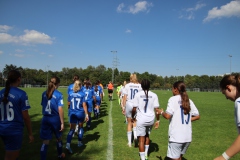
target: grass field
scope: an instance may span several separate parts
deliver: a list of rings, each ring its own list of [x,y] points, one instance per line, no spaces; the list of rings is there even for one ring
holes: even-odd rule
[[[199,121],[193,122],[193,140],[187,152],[184,156],[184,160],[210,160],[224,152],[227,148],[233,142],[237,135],[234,119],[234,111],[233,102],[228,101],[220,92],[188,92],[189,96],[194,102],[198,109],[201,117]],[[141,158],[138,155],[138,148],[131,147],[130,149],[127,145],[126,126],[124,122],[124,116],[122,115],[116,99],[110,102],[107,99],[106,95],[100,109],[101,115],[100,120],[93,120],[90,131],[85,130],[83,143],[86,144],[78,149],[77,144],[77,136],[74,137],[71,146],[73,150],[73,154],[67,154],[65,149],[66,137],[69,129],[66,104],[64,110],[65,112],[65,128],[63,136],[64,150],[66,154],[66,160],[70,159],[75,160],[79,159],[86,160],[104,160],[108,159],[123,160],[137,160]],[[23,139],[23,143],[19,160],[40,160],[40,149],[42,142],[39,137],[40,123],[42,118],[40,100],[41,102],[41,95],[44,90],[43,88],[23,88],[28,94],[31,107],[30,112],[35,140],[35,142],[29,145],[26,129]],[[168,140],[168,120],[161,117],[160,127],[157,129],[153,129],[150,136],[151,142],[149,150],[149,160],[164,160],[166,156]],[[160,107],[166,109],[167,101],[172,94],[171,91],[154,91],[159,96]],[[50,145],[48,149],[48,159],[53,160],[57,159],[56,143],[55,139],[50,141]],[[0,160],[4,159],[4,150],[2,142],[0,140]],[[67,105],[67,98],[66,89],[59,89],[64,95],[64,101]],[[240,153],[232,158],[234,160],[240,160]]]

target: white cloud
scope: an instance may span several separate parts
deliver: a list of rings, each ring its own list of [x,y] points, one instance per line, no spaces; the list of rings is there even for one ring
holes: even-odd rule
[[[123,12],[127,13],[136,14],[140,12],[149,12],[151,6],[152,8],[153,4],[146,1],[140,1],[138,2],[134,5],[127,6],[129,7],[126,10],[125,7],[124,3],[119,4],[119,6],[117,8],[117,12]]]
[[[12,27],[5,25],[0,25],[0,32],[6,32],[11,29],[12,29]]]
[[[183,9],[183,13],[181,13],[181,16],[180,14],[179,18],[183,18],[186,19],[191,20],[195,19],[195,12],[206,6],[206,4],[202,3],[197,3],[194,7],[186,8],[188,9]]]
[[[0,51],[0,55],[3,54],[3,51]]]
[[[117,8],[117,12],[122,12],[122,10],[124,7],[124,3],[123,3],[119,4],[119,6]]]
[[[208,15],[207,16],[203,21],[203,22],[207,22],[212,20],[213,19],[217,18],[219,19],[225,17],[231,17],[233,16],[240,17],[240,1],[238,0],[234,0],[236,1],[231,1],[231,2],[227,4],[222,6],[218,9],[218,7],[215,7],[208,11]]]
[[[26,56],[23,54],[14,54],[15,58],[16,57],[22,58]]]
[[[125,32],[127,33],[131,33],[132,31],[129,29],[128,28]]]
[[[20,53],[24,52],[24,51],[20,49],[16,49],[15,51]]]
[[[50,56],[50,58],[55,56],[51,55],[48,55],[49,58]]]
[[[25,34],[18,36],[13,36],[7,33],[0,33],[0,44],[3,43],[15,43],[24,45],[35,44],[52,44],[53,42],[53,38],[52,38],[46,34],[45,33],[41,33],[37,31],[33,30],[24,30]],[[5,28],[6,31],[8,27],[3,27],[1,28]],[[1,30],[0,28],[0,32],[4,30],[3,29]]]

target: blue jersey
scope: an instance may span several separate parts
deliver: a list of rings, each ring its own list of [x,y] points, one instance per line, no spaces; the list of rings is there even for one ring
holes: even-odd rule
[[[28,101],[28,97],[25,91],[22,90],[16,87],[11,87],[8,96],[8,100],[9,102],[5,104],[1,101],[3,100],[5,88],[0,91],[0,135],[12,135],[19,134],[23,132],[24,122],[22,114],[22,111],[27,110],[30,108],[29,102]]]
[[[77,112],[82,111],[84,112],[83,106],[83,102],[87,102],[85,100],[85,93],[81,91],[77,92],[76,93],[74,92],[69,95],[68,100],[70,103],[69,113],[70,112]]]
[[[88,101],[93,101],[94,91],[93,89],[89,87],[88,89],[85,87],[84,86],[82,90],[85,94],[85,100]]]
[[[46,91],[45,90],[42,94],[42,103],[41,101],[42,109],[42,114],[45,116],[59,116],[58,107],[63,107],[63,97],[62,93],[57,90],[54,90],[53,95],[52,93],[52,98],[48,100],[46,95]]]
[[[73,89],[74,83],[70,84],[68,87],[67,94],[70,95],[73,91]]]
[[[101,92],[99,90],[95,91],[94,89],[94,95],[96,98],[96,100],[101,100]]]

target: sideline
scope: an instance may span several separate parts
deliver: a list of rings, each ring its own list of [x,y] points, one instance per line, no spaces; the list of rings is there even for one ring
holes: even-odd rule
[[[113,127],[112,122],[112,101],[111,101],[109,110],[108,114],[109,113],[108,115],[109,119],[109,123],[108,138],[107,156],[106,159],[109,160],[113,160],[113,131],[112,127],[113,129],[112,125]]]

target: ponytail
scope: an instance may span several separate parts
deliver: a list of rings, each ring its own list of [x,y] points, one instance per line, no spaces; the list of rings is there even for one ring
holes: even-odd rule
[[[191,109],[190,106],[190,103],[188,95],[186,91],[186,87],[183,81],[178,81],[174,83],[173,88],[176,88],[178,90],[181,97],[182,103],[182,107],[184,111],[185,116],[187,113],[188,115]]]
[[[148,94],[150,86],[150,81],[146,79],[145,79],[141,81],[141,86],[145,94],[146,98],[146,100],[144,110],[146,112],[148,101]]]
[[[54,91],[55,90],[57,85],[60,83],[60,79],[58,77],[54,76],[55,77],[52,77],[48,85],[47,92],[46,90],[46,95],[48,99],[48,100],[52,98],[52,95]]]

